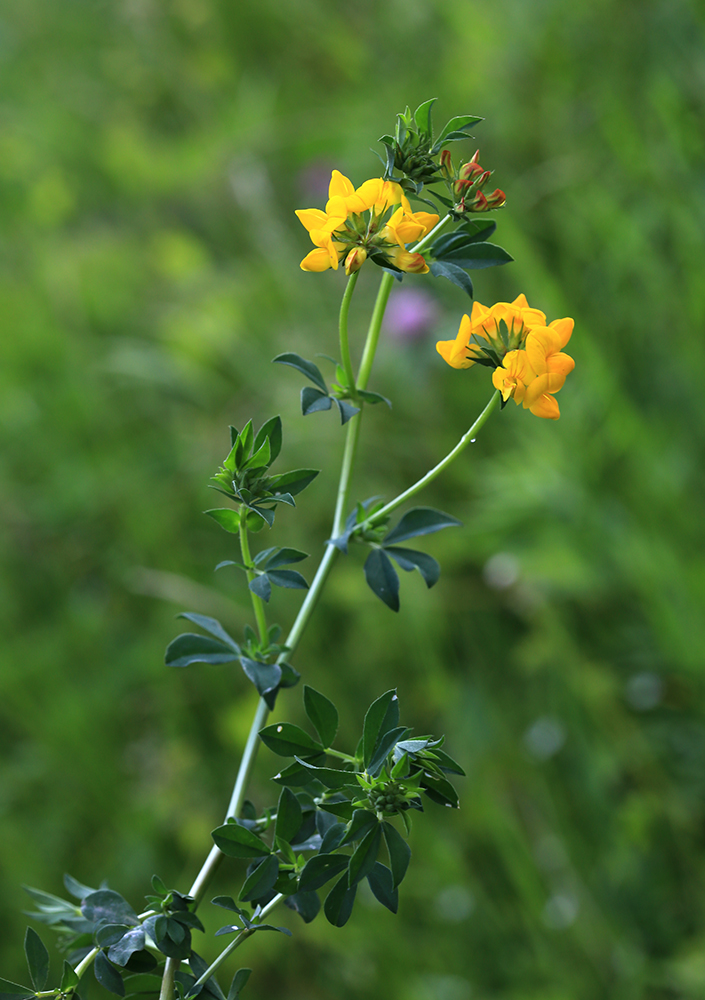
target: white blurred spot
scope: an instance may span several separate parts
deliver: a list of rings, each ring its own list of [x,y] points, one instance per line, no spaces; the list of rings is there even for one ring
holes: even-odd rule
[[[474,910],[476,903],[473,894],[462,885],[456,884],[445,887],[437,896],[434,902],[435,912],[439,919],[449,923],[459,923],[466,919]]]
[[[565,892],[555,894],[548,899],[544,907],[542,917],[544,923],[548,928],[559,930],[571,926],[577,918],[579,910],[579,904],[577,898],[573,895]]]
[[[519,577],[519,564],[517,559],[509,553],[497,553],[488,560],[483,569],[483,577],[487,585],[495,589],[505,589],[515,584]]]
[[[555,755],[564,745],[566,738],[565,728],[559,720],[548,716],[538,718],[527,730],[524,735],[524,744],[531,755],[540,760],[545,760]]]
[[[643,672],[633,675],[627,682],[625,688],[625,698],[629,705],[637,711],[647,711],[653,709],[661,702],[663,694],[663,681],[657,674],[649,672]]]

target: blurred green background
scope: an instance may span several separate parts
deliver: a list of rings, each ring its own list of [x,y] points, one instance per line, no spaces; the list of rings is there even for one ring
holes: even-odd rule
[[[200,512],[214,502],[204,485],[227,451],[227,425],[281,413],[285,421],[284,463],[325,468],[295,510],[280,513],[269,544],[291,544],[317,555],[327,537],[342,434],[332,413],[300,418],[297,373],[268,363],[280,351],[333,353],[342,274],[305,275],[297,265],[311,245],[292,209],[321,205],[332,166],[359,182],[379,172],[371,149],[404,107],[437,96],[436,124],[462,112],[486,116],[475,132],[483,163],[509,196],[496,237],[517,262],[476,276],[476,298],[485,304],[523,292],[552,318],[573,315],[576,369],[560,396],[561,421],[541,421],[512,405],[493,419],[474,447],[420,499],[461,517],[466,526],[422,545],[443,563],[442,579],[432,592],[405,574],[400,615],[391,614],[364,586],[359,551],[337,566],[321,609],[294,661],[308,682],[338,702],[351,739],[371,698],[398,684],[404,718],[419,731],[447,732],[447,748],[466,765],[460,813],[440,809],[418,818],[412,835],[413,861],[397,918],[364,898],[344,930],[279,913],[296,934],[249,943],[242,962],[256,968],[247,996],[294,1000],[495,1000],[673,1000],[705,996],[704,444],[705,18],[696,0],[381,0],[21,0],[0,10],[0,353],[0,503],[2,507],[0,864],[2,976],[22,978],[23,882],[60,893],[63,870],[94,886],[104,877],[138,908],[153,872],[185,891],[223,814],[253,702],[251,687],[231,666],[168,671],[162,661],[180,609],[215,614],[237,633],[248,618],[246,595],[215,563],[234,555],[230,538]],[[395,410],[367,412],[355,494],[393,496],[450,448],[490,395],[488,374],[451,371],[434,352],[435,339],[453,337],[468,299],[431,276],[406,279],[402,288],[433,295],[434,324],[416,337],[407,326],[385,335],[371,387],[393,398]],[[379,272],[364,269],[350,321],[358,344]],[[266,804],[277,759],[263,750],[252,797]],[[272,613],[286,627],[299,604],[296,593],[277,593]],[[276,713],[300,721],[300,689],[282,695]],[[234,862],[217,890],[237,889]]]

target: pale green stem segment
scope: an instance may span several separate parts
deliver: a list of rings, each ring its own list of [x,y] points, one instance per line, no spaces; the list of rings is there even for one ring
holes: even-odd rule
[[[348,331],[348,315],[353,292],[358,279],[359,271],[350,274],[341,304],[339,316],[339,339],[342,365],[345,372],[347,387],[354,392],[355,380],[350,353]]]
[[[175,976],[181,961],[167,957],[162,978],[159,1000],[171,1000],[174,994],[175,980]]]
[[[358,530],[362,531],[379,523],[395,509],[415,495],[431,482],[452,463],[475,437],[499,403],[501,393],[497,389],[478,418],[449,453],[433,468],[414,484],[376,512],[361,525]]]
[[[241,509],[240,513],[239,538],[243,564],[245,565],[248,584],[255,579],[256,574],[254,570],[249,546],[248,532],[246,526],[247,512]],[[264,603],[259,596],[250,590],[250,594],[260,640],[263,645],[267,645],[267,627]]]

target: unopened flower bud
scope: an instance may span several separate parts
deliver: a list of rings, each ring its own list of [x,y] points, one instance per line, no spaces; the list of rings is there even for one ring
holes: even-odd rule
[[[472,160],[460,166],[459,177],[464,180],[472,180],[483,173],[483,168],[473,160]]]
[[[475,182],[477,188],[482,189],[490,177],[492,172],[488,170],[482,172]]]
[[[488,200],[481,191],[477,191],[470,205],[471,211],[476,212],[488,211]]]
[[[345,261],[345,273],[348,277],[353,273],[357,272],[365,261],[367,257],[367,251],[361,247],[354,247],[348,254]]]
[[[503,207],[506,202],[506,195],[501,189],[494,189],[496,190],[486,197],[488,209],[491,209]]]
[[[393,260],[396,266],[406,273],[427,273],[429,268],[422,254],[418,253],[411,253],[405,250],[396,250]]]
[[[446,179],[452,179],[453,175],[451,153],[449,149],[444,149],[441,154],[440,159],[441,172]]]

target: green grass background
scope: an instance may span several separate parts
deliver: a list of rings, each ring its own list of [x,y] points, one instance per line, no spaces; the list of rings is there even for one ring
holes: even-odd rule
[[[463,112],[486,116],[476,133],[482,160],[509,197],[496,236],[517,262],[476,276],[476,296],[483,304],[524,293],[551,317],[574,316],[576,369],[560,396],[561,421],[543,422],[512,406],[494,417],[473,448],[421,498],[462,518],[466,527],[428,540],[444,571],[434,591],[404,576],[401,614],[394,616],[364,587],[359,552],[337,566],[321,609],[294,660],[306,680],[340,704],[344,735],[354,740],[366,705],[388,687],[398,685],[404,718],[419,731],[447,732],[449,751],[466,765],[461,811],[431,810],[414,824],[413,861],[397,918],[363,898],[344,930],[282,914],[296,936],[263,936],[242,953],[256,971],[246,996],[294,1000],[599,1000],[695,1000],[705,994],[704,443],[705,54],[702,6],[693,0],[356,0],[23,0],[0,10],[0,506],[2,510],[0,864],[2,976],[22,978],[23,882],[60,893],[63,870],[92,885],[105,878],[138,908],[153,872],[185,891],[222,816],[254,703],[247,681],[229,666],[167,671],[162,658],[180,609],[215,614],[237,632],[248,618],[246,594],[214,564],[234,555],[230,538],[200,512],[214,502],[204,485],[227,450],[227,425],[283,414],[286,463],[325,469],[295,510],[280,513],[269,544],[293,544],[317,555],[328,533],[342,434],[332,414],[300,418],[297,374],[268,363],[280,351],[333,353],[341,274],[303,274],[297,264],[311,246],[292,209],[321,203],[310,179],[336,166],[358,183],[378,172],[372,148],[404,107],[437,96],[436,123]],[[440,311],[436,330],[419,343],[383,342],[371,386],[394,399],[394,411],[366,413],[355,495],[393,495],[435,462],[469,424],[490,394],[486,371],[453,372],[435,355],[434,340],[454,336],[467,300],[448,284],[418,276],[407,284],[432,290]],[[358,346],[378,277],[370,266],[360,279],[350,325]],[[263,750],[251,795],[266,804],[277,759]],[[276,714],[300,721],[300,690],[282,695]],[[286,627],[299,598],[279,592],[272,613]],[[490,587],[491,569],[514,568],[510,586]],[[233,892],[239,881],[234,862],[217,888]]]

